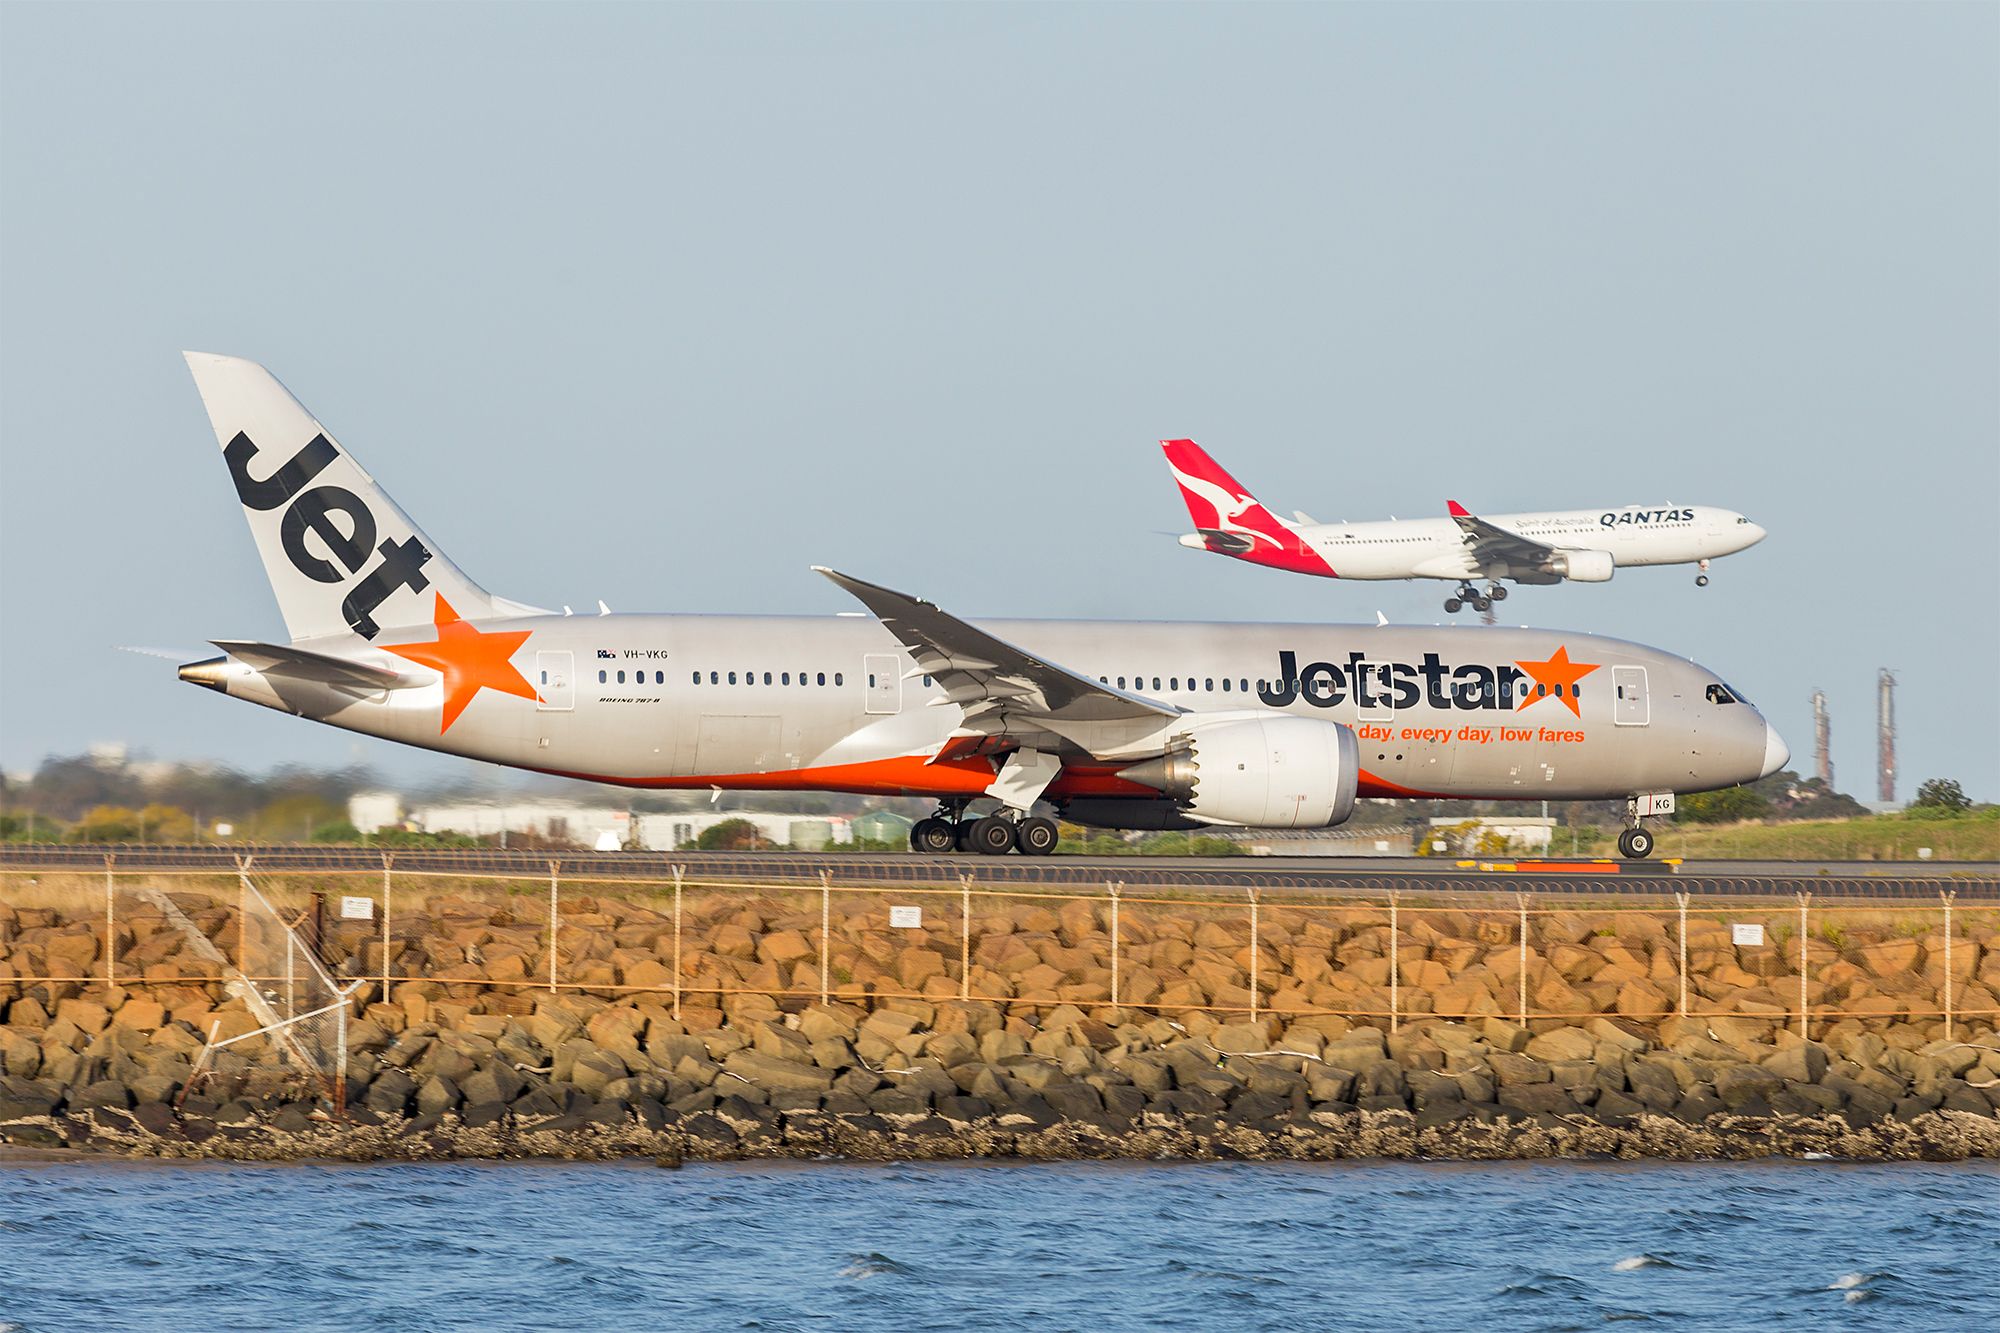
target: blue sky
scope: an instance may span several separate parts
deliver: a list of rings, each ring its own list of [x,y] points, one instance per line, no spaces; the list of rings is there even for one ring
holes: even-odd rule
[[[807,566],[826,562],[972,615],[1436,621],[1440,586],[1328,584],[1176,548],[1185,518],[1154,441],[1192,434],[1274,506],[1332,518],[1655,502],[1738,508],[1773,534],[1695,590],[1690,570],[1625,570],[1607,586],[1516,590],[1508,620],[1617,634],[1689,654],[1736,682],[1810,761],[1809,692],[1828,691],[1841,786],[1872,796],[1874,671],[1899,669],[1904,791],[1938,773],[2000,800],[2000,543],[2000,10],[1990,5],[854,6],[12,5],[0,9],[0,754],[10,771],[99,740],[237,764],[370,762],[392,775],[434,771],[438,761],[188,689],[166,664],[109,649],[282,632],[179,348],[244,354],[269,364],[466,570],[496,592],[547,605],[829,613],[849,606]]]

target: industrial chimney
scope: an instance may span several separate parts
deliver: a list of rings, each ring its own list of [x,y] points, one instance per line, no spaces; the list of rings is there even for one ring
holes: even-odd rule
[[[1815,776],[1829,792],[1834,790],[1834,772],[1830,756],[1830,725],[1825,696],[1822,690],[1815,689],[1811,697],[1815,743],[1816,763]]]

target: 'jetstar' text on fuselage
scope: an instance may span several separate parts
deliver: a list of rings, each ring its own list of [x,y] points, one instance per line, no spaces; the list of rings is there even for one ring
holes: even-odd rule
[[[1259,683],[1258,698],[1271,707],[1285,707],[1301,697],[1316,707],[1331,708],[1352,699],[1359,708],[1415,708],[1421,700],[1433,709],[1504,710],[1512,708],[1518,682],[1528,679],[1527,673],[1511,665],[1466,664],[1452,667],[1434,653],[1425,653],[1418,663],[1373,661],[1357,650],[1348,654],[1344,664],[1319,660],[1300,668],[1295,651],[1280,651],[1277,680]]]

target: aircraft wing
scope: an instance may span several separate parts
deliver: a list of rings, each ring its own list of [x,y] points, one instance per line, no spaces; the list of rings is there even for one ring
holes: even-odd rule
[[[1048,661],[947,614],[929,602],[859,580],[822,566],[814,569],[860,600],[909,651],[918,665],[912,674],[931,676],[947,695],[936,703],[954,703],[964,708],[964,721],[946,754],[964,752],[958,742],[1005,739],[1028,742],[1046,734],[1067,735],[1101,722],[1154,728],[1180,715],[1181,709],[1117,689]]]
[[[1481,563],[1495,562],[1518,566],[1538,567],[1548,562],[1556,548],[1487,522],[1472,514],[1455,501],[1448,501],[1449,513],[1461,530],[1465,544],[1475,559]]]
[[[369,692],[424,685],[436,677],[401,672],[388,668],[288,646],[248,641],[212,641],[216,647],[261,672]]]

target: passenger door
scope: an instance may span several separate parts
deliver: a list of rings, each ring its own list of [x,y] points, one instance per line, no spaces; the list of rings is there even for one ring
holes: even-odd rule
[[[1614,723],[1619,726],[1647,726],[1651,720],[1646,667],[1619,665],[1612,668],[1614,696]]]
[[[550,712],[574,710],[573,654],[569,651],[538,651],[536,656],[538,711]]]
[[[898,658],[892,655],[867,655],[863,662],[865,710],[868,714],[892,715],[900,711],[901,690],[902,684]]]

